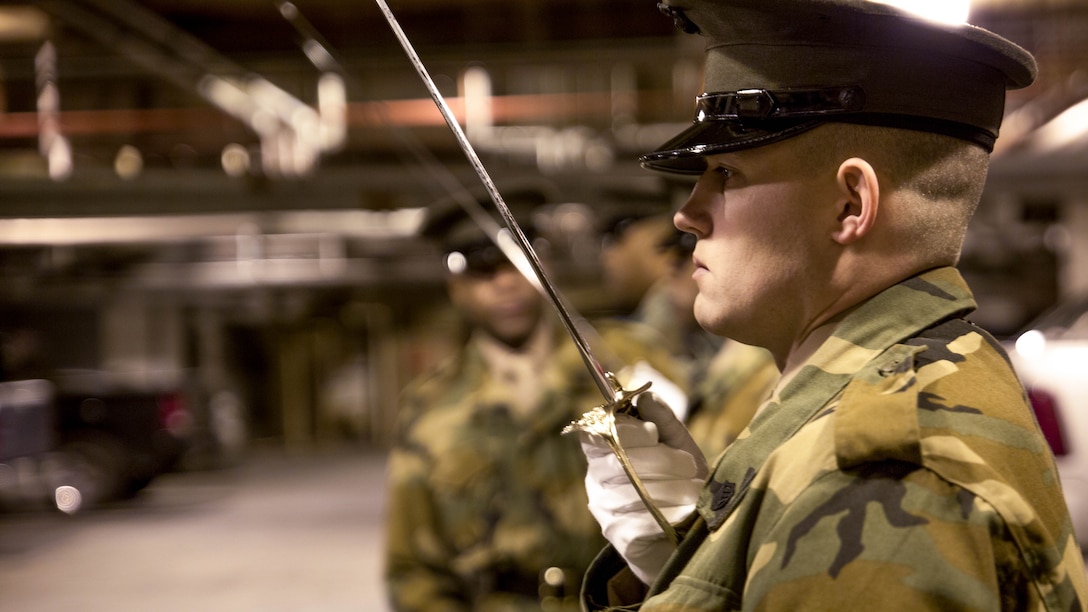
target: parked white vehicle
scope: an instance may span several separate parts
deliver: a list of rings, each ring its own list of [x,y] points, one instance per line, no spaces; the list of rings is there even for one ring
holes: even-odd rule
[[[1054,453],[1066,500],[1072,517],[1077,538],[1082,550],[1088,551],[1088,295],[1058,305],[1038,318],[1011,343],[1006,345],[1011,360],[1026,388],[1038,421]]]

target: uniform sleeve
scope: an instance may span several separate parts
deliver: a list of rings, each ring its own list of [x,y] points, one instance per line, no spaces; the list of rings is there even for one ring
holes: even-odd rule
[[[630,608],[634,609],[646,596],[648,589],[629,568],[625,561],[611,545],[607,545],[592,563],[585,576],[581,596],[583,610],[592,611]]]
[[[437,612],[470,610],[469,597],[458,576],[449,570],[449,561],[454,556],[443,536],[437,509],[428,479],[434,471],[434,456],[412,436],[425,412],[426,397],[416,386],[408,389],[400,398],[396,440],[390,453],[386,475],[385,540],[385,575],[387,591],[393,610],[400,612],[420,611]]]
[[[1011,601],[1017,609],[1031,608],[1038,598],[1002,520],[989,504],[923,468],[903,463],[883,462],[844,472],[833,472],[813,483],[784,507],[772,526],[758,525],[754,540],[760,544],[750,552],[751,566],[743,600],[744,610],[1004,610]]]
[[[389,465],[386,530],[386,576],[388,592],[393,609],[400,611],[440,612],[469,610],[468,596],[464,593],[460,579],[449,571],[447,564],[450,554],[445,548],[438,527],[437,514],[424,478],[427,472],[425,456],[400,446],[391,452]]]

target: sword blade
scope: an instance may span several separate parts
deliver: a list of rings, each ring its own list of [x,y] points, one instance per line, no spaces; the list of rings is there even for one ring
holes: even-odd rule
[[[632,391],[625,390],[612,372],[606,371],[594,354],[584,336],[577,327],[569,309],[544,270],[535,252],[502,197],[417,53],[384,0],[376,0],[392,30],[429,92],[464,153],[499,211],[510,233],[526,260],[539,285],[551,302],[606,401],[604,405],[595,408],[563,430],[563,434],[582,431],[598,436],[606,440],[645,506],[671,542],[676,545],[680,541],[678,533],[656,505],[620,443],[615,425],[615,413],[632,411],[632,399],[647,390],[650,382]],[[511,258],[512,263],[518,264],[518,259]]]
[[[453,134],[459,146],[482,183],[503,220],[510,235],[524,257],[538,284],[554,307],[561,322],[575,344],[595,383],[607,402],[611,404],[621,397],[623,391],[597,359],[585,338],[578,328],[569,308],[546,273],[535,251],[516,220],[444,98],[406,35],[385,0],[376,0],[385,18]]]

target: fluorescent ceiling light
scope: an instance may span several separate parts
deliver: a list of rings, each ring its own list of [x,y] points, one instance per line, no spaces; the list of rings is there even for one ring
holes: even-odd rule
[[[22,218],[0,219],[0,245],[69,245],[116,244],[206,239],[216,236],[235,236],[241,227],[259,227],[262,234],[332,234],[365,239],[404,239],[417,235],[426,216],[426,208],[406,208],[386,211],[356,210],[334,211],[281,211],[269,217],[257,214],[234,213],[157,216],[56,218]]]
[[[1083,141],[1088,132],[1088,100],[1083,100],[1068,108],[1035,131],[1031,138],[1031,144],[1037,151],[1053,151]]]
[[[879,3],[894,6],[933,21],[948,24],[962,24],[967,22],[970,9],[970,0],[872,0]]]
[[[49,20],[46,14],[34,7],[20,6],[6,6],[0,8],[0,41],[27,41],[44,39],[49,27]]]

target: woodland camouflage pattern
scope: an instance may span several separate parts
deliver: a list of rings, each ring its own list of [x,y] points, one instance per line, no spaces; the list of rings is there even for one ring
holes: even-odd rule
[[[716,463],[684,540],[642,603],[641,610],[1081,610],[1088,595],[1088,583],[1052,458],[1005,354],[989,335],[961,318],[976,307],[969,291],[955,268],[939,268],[891,287],[847,315],[836,330],[792,380],[783,381],[766,407]],[[612,549],[606,549],[590,571],[585,596],[589,610],[625,603],[635,610],[645,593],[631,593],[632,576]]]
[[[719,351],[708,364],[703,364],[701,373],[693,382],[691,413],[686,424],[690,433],[708,460],[712,460],[734,441],[747,426],[758,408],[771,392],[779,378],[779,373],[772,354],[765,349],[729,340],[724,343]]]
[[[550,610],[576,610],[582,575],[605,541],[588,508],[584,485],[586,466],[577,436],[560,436],[563,427],[603,400],[571,340],[557,331],[556,352],[541,375],[545,389],[530,418],[508,409],[510,391],[489,373],[481,356],[470,343],[457,357],[436,372],[409,385],[402,396],[396,444],[390,455],[387,539],[387,584],[395,610],[542,610],[542,597]],[[671,380],[680,380],[654,331],[642,326],[605,322],[596,327],[610,355],[594,347],[600,358],[613,357],[629,365],[643,359]],[[564,570],[565,584],[541,588],[543,571],[552,566]]]

